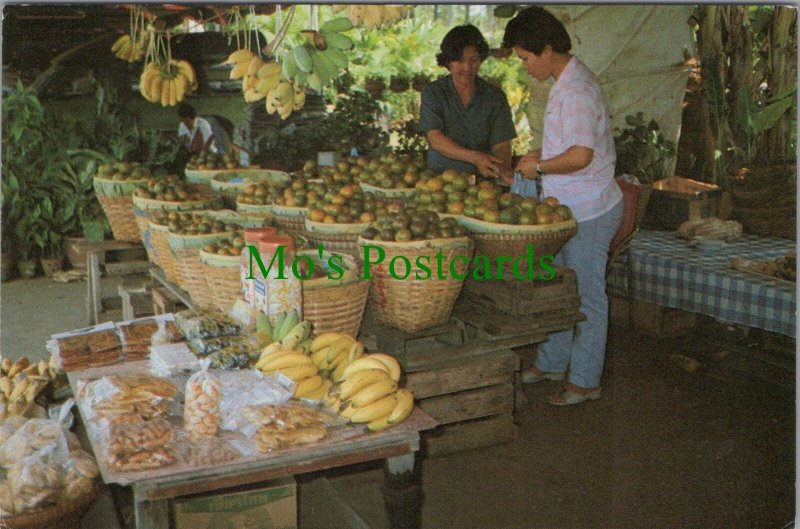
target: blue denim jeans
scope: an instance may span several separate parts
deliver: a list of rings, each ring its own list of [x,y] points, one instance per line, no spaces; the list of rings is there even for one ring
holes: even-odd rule
[[[608,302],[605,273],[610,243],[621,221],[624,202],[620,201],[616,206],[598,218],[578,223],[577,233],[555,257],[555,263],[571,268],[576,272],[579,292],[581,298],[580,312],[588,318],[571,329],[551,334],[548,340],[539,346],[536,367],[544,372],[565,372],[569,366],[569,382],[584,388],[598,387],[604,363],[608,324]]]

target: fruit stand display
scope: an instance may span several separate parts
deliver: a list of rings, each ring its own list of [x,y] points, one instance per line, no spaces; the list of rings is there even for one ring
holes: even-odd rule
[[[235,152],[221,153],[212,153],[208,151],[203,151],[192,156],[187,163],[184,172],[186,179],[189,183],[208,185],[213,177],[221,172],[232,172],[239,169],[238,162],[238,157]]]

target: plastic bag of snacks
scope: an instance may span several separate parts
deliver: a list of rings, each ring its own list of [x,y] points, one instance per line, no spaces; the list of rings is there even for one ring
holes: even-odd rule
[[[183,422],[184,428],[190,440],[197,440],[203,438],[215,436],[219,430],[220,418],[221,385],[218,379],[208,371],[210,361],[206,360],[202,362],[201,370],[192,375],[186,383]]]
[[[223,371],[216,374],[222,386],[222,397],[220,405],[221,417],[220,429],[232,431],[239,430],[241,426],[247,423],[243,413],[244,407],[265,404],[278,404],[288,402],[294,393],[282,385],[273,377],[264,376],[260,372],[253,370],[247,371]]]
[[[0,447],[0,465],[9,466],[21,459],[36,455],[50,459],[60,464],[68,458],[69,452],[69,445],[64,427],[58,422],[46,419],[30,419],[15,431]]]
[[[165,419],[162,418],[135,423],[123,424],[110,423],[106,421],[97,425],[96,429],[104,447],[104,461],[111,467],[117,470],[129,471],[156,468],[173,463],[175,459],[173,450],[174,432],[172,425]]]
[[[177,392],[176,387],[169,379],[147,375],[112,375],[87,383],[78,382],[78,395],[84,406],[84,411],[88,420],[103,419],[117,423],[132,423],[166,416]]]
[[[82,450],[78,450],[70,453],[69,459],[63,464],[64,476],[64,489],[62,495],[64,499],[71,501],[76,499],[86,494],[90,491],[99,472],[97,465],[92,457]]]
[[[59,500],[64,486],[64,475],[60,464],[54,462],[44,454],[34,454],[20,459],[8,467],[7,478],[11,492],[14,497],[14,508],[17,513],[31,510],[55,503]]]

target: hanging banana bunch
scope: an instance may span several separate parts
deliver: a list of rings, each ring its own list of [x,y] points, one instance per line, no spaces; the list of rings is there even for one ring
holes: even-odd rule
[[[283,74],[286,79],[293,80],[295,84],[306,85],[313,90],[320,91],[347,68],[349,61],[344,52],[353,48],[353,41],[343,33],[350,30],[354,27],[349,19],[344,17],[328,20],[316,29],[318,25],[312,16],[312,28],[301,32],[306,41],[298,45],[286,55],[283,65]]]
[[[333,11],[338,12],[343,10],[347,10],[347,15],[354,26],[358,26],[362,25],[369,29],[373,29],[379,27],[389,24],[404,17],[409,13],[413,6],[395,5],[375,5],[356,4],[352,5],[339,5],[333,6]]]
[[[112,53],[118,58],[131,63],[139,61],[143,59],[147,51],[149,42],[150,33],[145,30],[145,23],[144,10],[139,6],[132,6],[130,13],[130,29],[129,33],[121,36],[114,42],[111,49]]]
[[[157,34],[153,31],[144,68],[140,77],[139,86],[140,92],[145,99],[152,103],[160,104],[164,107],[176,105],[198,88],[196,73],[192,65],[188,61],[172,59],[170,46],[169,35]]]

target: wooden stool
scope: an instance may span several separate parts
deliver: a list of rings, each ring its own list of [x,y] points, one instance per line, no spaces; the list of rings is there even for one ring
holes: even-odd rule
[[[154,287],[151,292],[152,293],[153,309],[154,314],[174,313],[188,308],[181,301],[165,288],[159,287]]]

